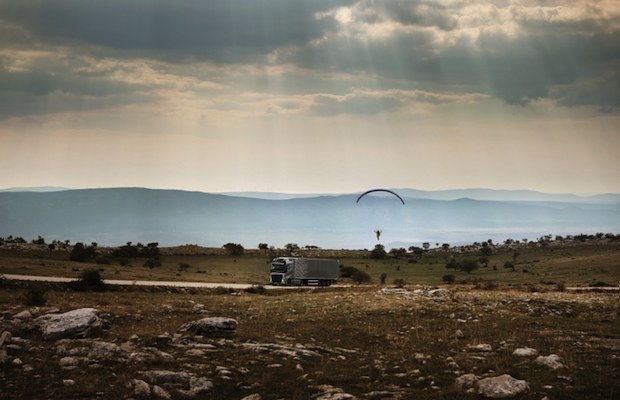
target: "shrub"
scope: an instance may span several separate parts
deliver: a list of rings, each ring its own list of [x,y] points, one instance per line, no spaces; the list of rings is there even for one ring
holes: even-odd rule
[[[126,258],[119,258],[118,261],[119,265],[129,267],[133,266],[132,265],[130,260]]]
[[[219,286],[214,289],[213,288],[213,293],[217,295],[225,295],[235,293],[235,290],[232,288],[230,288]]]
[[[341,267],[340,270],[340,276],[343,277],[347,278],[352,277],[353,274],[359,271],[357,268],[353,267]]]
[[[179,264],[179,270],[183,270],[183,271],[187,272],[187,271],[191,266],[187,263],[183,263],[183,262]]]
[[[87,269],[82,272],[78,280],[70,282],[69,285],[70,288],[77,291],[105,291],[106,286],[98,270],[91,269]]]
[[[352,279],[359,284],[366,282],[370,282],[371,278],[369,274],[368,274],[364,271],[359,271],[359,270],[354,273],[351,276]]]
[[[380,277],[380,280],[382,284],[384,284],[388,275],[386,273],[382,273]]]
[[[557,290],[561,292],[563,292],[567,289],[566,288],[565,282],[559,282],[557,285]]]
[[[406,283],[404,279],[400,278],[396,278],[395,280],[394,278],[393,284],[399,288],[403,288],[404,287]]]
[[[109,258],[103,257],[99,257],[95,259],[95,263],[101,265],[110,265],[111,263]]]
[[[497,283],[496,283],[493,281],[487,281],[484,287],[484,290],[491,291],[496,290],[498,287]]]
[[[247,293],[255,294],[259,294],[261,295],[266,293],[267,289],[262,285],[256,285],[258,286],[253,285],[250,287],[243,290]]]
[[[47,301],[47,288],[41,285],[32,285],[27,291],[24,296],[24,302],[26,306],[44,306]]]
[[[442,277],[442,281],[449,284],[454,283],[455,279],[455,276],[453,275],[445,275]]]
[[[143,265],[145,267],[152,269],[161,267],[162,265],[160,261],[156,259],[147,259]]]

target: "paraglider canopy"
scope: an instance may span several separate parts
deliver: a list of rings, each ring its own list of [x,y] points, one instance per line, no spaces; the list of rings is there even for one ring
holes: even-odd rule
[[[382,189],[378,188],[376,189],[372,189],[365,192],[361,194],[358,198],[356,202],[357,203],[366,195],[373,192],[378,192],[378,191],[390,193],[395,196],[401,201],[403,205],[405,204],[404,200],[396,193],[392,191],[387,189]]]

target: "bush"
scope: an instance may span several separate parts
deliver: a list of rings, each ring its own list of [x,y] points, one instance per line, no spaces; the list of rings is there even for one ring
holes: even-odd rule
[[[348,278],[352,277],[353,274],[359,271],[357,268],[353,267],[341,267],[340,270],[340,276],[343,277]]]
[[[364,271],[359,271],[359,270],[354,273],[351,276],[352,279],[359,284],[366,282],[370,282],[371,278],[369,274],[368,274]]]
[[[380,244],[377,244],[373,250],[371,251],[370,258],[373,259],[383,259],[387,258],[387,253],[384,246]]]
[[[395,280],[394,278],[393,284],[399,288],[403,288],[404,287],[406,283],[404,279],[400,278],[396,278]]]
[[[179,264],[179,270],[183,270],[183,271],[187,272],[190,267],[191,269],[191,266],[187,263],[183,263],[183,262]]]
[[[162,265],[160,261],[155,259],[147,259],[143,265],[145,267],[152,269],[161,267]]]
[[[455,276],[453,275],[445,275],[442,277],[442,281],[449,284],[454,283],[455,279]]]
[[[253,285],[250,287],[243,290],[247,293],[254,294],[259,294],[261,295],[266,293],[267,289],[262,285],[256,285],[258,286]]]
[[[79,291],[105,291],[106,286],[98,270],[89,269],[83,271],[78,279],[69,283],[69,287],[74,290]]]
[[[41,285],[32,285],[24,295],[24,302],[26,306],[44,306],[47,301],[47,288]]]
[[[99,265],[110,265],[111,263],[109,258],[104,257],[100,257],[95,259],[95,263]]]
[[[386,273],[382,273],[380,277],[380,280],[382,284],[384,284],[388,275]]]
[[[496,290],[498,287],[497,283],[496,283],[493,281],[487,281],[484,287],[484,290],[491,291]]]

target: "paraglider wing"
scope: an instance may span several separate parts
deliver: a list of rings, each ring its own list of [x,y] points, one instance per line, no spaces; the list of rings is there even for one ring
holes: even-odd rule
[[[359,202],[361,198],[370,193],[379,191],[386,192],[390,193],[397,197],[402,203],[404,205],[405,203],[403,199],[396,193],[390,190],[386,189],[371,189],[361,194],[358,198],[356,202],[357,203]]]

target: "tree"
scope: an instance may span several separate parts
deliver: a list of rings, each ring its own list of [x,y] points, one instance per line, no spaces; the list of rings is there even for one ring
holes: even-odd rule
[[[443,251],[448,251],[450,247],[451,246],[447,243],[443,243],[442,246],[442,248],[445,250]]]
[[[513,262],[507,261],[506,261],[503,266],[505,268],[510,268],[513,270],[511,271],[515,271],[515,264]]]
[[[142,246],[140,253],[143,256],[147,258],[155,258],[155,259],[159,258],[160,253],[159,251],[158,244],[157,242],[148,243],[146,247]]]
[[[463,271],[467,272],[469,274],[473,271],[479,268],[478,262],[477,260],[469,259],[465,259],[467,260],[463,260],[460,264],[460,270]]]
[[[182,261],[179,265],[179,270],[187,272],[190,267],[192,267],[187,263],[183,263]]]
[[[406,250],[404,248],[400,248],[396,249],[397,248],[392,248],[389,252],[389,254],[396,258],[398,258],[402,257],[406,254]]]
[[[517,257],[521,255],[522,254],[518,252],[514,252],[512,256],[513,257],[513,261],[517,262],[516,261]]]
[[[244,251],[244,249],[242,245],[229,242],[222,247],[227,251],[228,254],[233,255],[242,255]]]
[[[423,250],[428,250],[430,247],[430,243],[428,242],[424,242],[422,245],[422,247],[425,249]]]
[[[86,262],[90,258],[94,258],[96,255],[95,247],[94,249],[92,246],[86,246],[81,242],[77,242],[73,248],[69,256],[71,261],[82,262]]]
[[[351,279],[359,284],[366,282],[370,282],[371,280],[371,276],[364,271],[362,271],[358,270],[358,271],[351,275]]]
[[[382,273],[380,277],[381,284],[384,284],[388,275],[386,273]]]
[[[460,265],[455,259],[451,259],[448,263],[447,261],[445,268],[448,269],[453,269],[456,271],[459,267],[460,269]]]
[[[372,251],[371,250],[370,258],[373,259],[384,259],[388,256],[383,245],[379,244],[378,243]]]
[[[259,243],[258,248],[260,250],[268,250],[269,247],[267,243]]]
[[[300,249],[298,245],[299,244],[293,243],[289,243],[284,246],[289,253]]]
[[[453,275],[444,275],[442,278],[443,282],[450,284],[454,282],[455,280],[455,276]]]
[[[478,261],[479,262],[482,264],[485,264],[485,267],[488,267],[489,258],[485,256],[483,256],[479,258]]]
[[[147,267],[151,269],[158,268],[162,266],[162,264],[159,260],[152,258],[148,258],[143,265],[145,267]]]
[[[485,256],[488,256],[493,253],[493,249],[492,248],[487,246],[488,247],[483,247],[480,249],[480,253]]]

